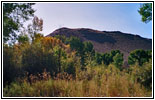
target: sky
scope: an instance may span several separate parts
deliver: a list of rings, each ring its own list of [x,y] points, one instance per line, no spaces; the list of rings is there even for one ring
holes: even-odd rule
[[[141,21],[141,17],[139,13],[138,12],[138,8],[139,10],[141,4],[139,3],[107,3],[103,2],[105,3],[36,3],[36,5],[34,5],[34,9],[36,10],[35,15],[43,19],[43,30],[41,33],[45,34],[43,35],[45,36],[57,29],[62,27],[73,28],[89,28],[102,31],[120,31],[125,33],[136,34],[146,38],[152,38],[152,21],[146,24]]]

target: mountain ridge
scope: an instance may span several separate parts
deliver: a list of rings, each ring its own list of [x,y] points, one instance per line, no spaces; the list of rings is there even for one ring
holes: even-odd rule
[[[89,41],[93,44],[95,51],[100,52],[104,52],[102,53],[109,52],[112,50],[120,50],[124,55],[124,60],[127,61],[128,56],[130,52],[136,49],[141,49],[148,50],[152,49],[152,39],[145,38],[138,35],[128,34],[130,33],[125,33],[118,31],[102,31],[86,28],[78,28],[72,29],[64,27],[62,28],[58,29],[54,31],[48,35],[47,36],[63,35],[67,37],[74,36],[80,38],[80,40],[85,41]]]

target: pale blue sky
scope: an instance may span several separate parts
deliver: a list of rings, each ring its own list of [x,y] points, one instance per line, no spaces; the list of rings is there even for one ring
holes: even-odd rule
[[[46,35],[61,27],[76,28],[90,28],[102,31],[119,31],[127,33],[136,34],[140,35],[140,36],[148,38],[152,38],[152,22],[150,22],[146,24],[142,22],[141,21],[141,17],[138,12],[139,6],[140,8],[140,3],[36,3],[36,5],[34,5],[34,9],[36,10],[35,15],[39,16],[38,17],[43,19],[44,23],[43,27],[43,31],[40,33],[44,33],[44,35]]]

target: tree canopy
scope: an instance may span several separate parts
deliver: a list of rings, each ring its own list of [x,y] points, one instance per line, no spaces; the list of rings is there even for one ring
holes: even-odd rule
[[[151,21],[152,19],[152,3],[144,3],[144,5],[143,3],[138,11],[139,13],[142,17],[141,19],[143,23],[144,22],[147,23]]]
[[[6,42],[11,39],[11,40],[15,40],[17,37],[17,36],[16,32],[20,30],[20,28],[24,27],[23,26],[23,23],[28,20],[30,19],[30,17],[34,16],[34,12],[36,11],[32,8],[32,5],[34,5],[34,3],[3,3],[3,38],[4,42]]]
[[[128,62],[131,66],[132,65],[136,63],[138,63],[139,66],[142,66],[144,63],[150,61],[148,60],[152,58],[151,54],[152,55],[151,53],[153,52],[150,50],[147,51],[140,49],[137,50],[135,50],[131,52],[128,58]]]

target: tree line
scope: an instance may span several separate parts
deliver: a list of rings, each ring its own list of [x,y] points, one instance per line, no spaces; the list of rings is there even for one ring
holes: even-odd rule
[[[67,38],[63,36],[58,35],[54,37],[44,37],[43,35],[39,34],[34,34],[36,35],[32,38],[35,39],[31,42],[26,40],[31,40],[29,39],[24,39],[28,37],[29,36],[22,36],[23,38],[18,40],[18,43],[15,44],[10,46],[7,44],[3,44],[3,73],[4,85],[9,83],[13,81],[18,77],[22,77],[27,73],[29,74],[27,75],[42,73],[45,69],[49,72],[50,72],[51,76],[55,75],[59,73],[65,72],[72,75],[73,77],[76,76],[76,71],[79,70],[87,70],[88,65],[89,66],[94,66],[103,65],[108,67],[111,63],[112,64],[121,71],[124,69],[128,69],[126,67],[122,67],[123,65],[123,54],[118,50],[112,50],[111,52],[105,53],[100,53],[95,51],[91,42],[82,42],[79,38],[75,37],[71,37]],[[151,50],[135,50],[130,53],[128,60],[129,65],[135,65],[142,66],[146,63],[152,60],[152,54]]]

